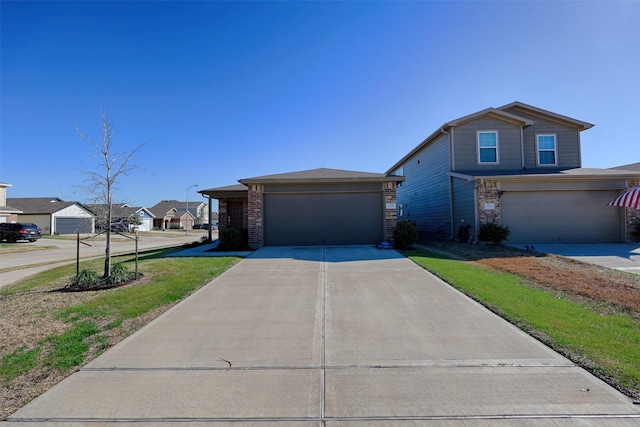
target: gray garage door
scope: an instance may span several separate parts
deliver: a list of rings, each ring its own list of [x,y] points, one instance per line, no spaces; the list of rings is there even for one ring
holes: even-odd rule
[[[621,237],[620,209],[609,207],[608,203],[618,195],[619,191],[608,191],[557,191],[505,192],[500,200],[501,206],[501,221],[510,228],[511,232],[508,238],[508,243],[540,243],[619,242]]]
[[[60,234],[74,234],[78,232],[85,234],[86,233],[92,233],[92,223],[91,218],[56,218],[55,223],[55,231]]]
[[[382,240],[383,232],[383,197],[381,192],[372,193],[352,193],[290,194],[264,194],[264,237],[266,245],[316,245],[339,244],[370,244]]]

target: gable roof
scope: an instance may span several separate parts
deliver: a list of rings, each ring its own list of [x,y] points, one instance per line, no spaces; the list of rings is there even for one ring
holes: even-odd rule
[[[571,126],[576,127],[581,131],[589,129],[595,125],[593,124],[582,121],[533,106],[517,101],[498,108],[500,110],[517,110],[527,112],[534,115],[543,116],[554,121],[558,121]]]
[[[491,107],[453,120],[445,123],[410,151],[391,167],[387,170],[386,174],[391,174],[396,170],[405,162],[432,142],[436,140],[440,135],[448,134],[447,130],[453,127],[478,118],[487,115],[510,122],[519,124],[525,127],[534,125],[536,121],[517,115],[514,111],[518,111],[526,112],[532,115],[543,116],[550,120],[560,122],[576,128],[580,131],[588,129],[595,125],[555,113],[517,101],[516,101],[498,108]]]
[[[239,182],[243,184],[281,184],[310,183],[333,183],[356,182],[376,182],[403,181],[405,177],[388,176],[385,174],[323,168],[269,175],[240,179]]]
[[[142,210],[148,213],[150,216],[154,217],[156,216],[145,207],[131,207],[126,204],[112,204],[112,217],[121,218],[126,218],[131,216]],[[89,204],[91,205],[86,205],[94,214],[98,215],[103,212],[106,212],[107,204]]]
[[[22,210],[24,214],[52,214],[71,206],[75,205],[85,210],[90,211],[84,205],[78,202],[66,202],[59,198],[55,197],[39,197],[37,198],[7,198],[7,204]]]
[[[447,128],[449,127],[456,126],[483,116],[493,116],[505,121],[514,122],[524,127],[530,126],[534,124],[533,120],[528,119],[506,112],[501,109],[491,108],[485,109],[446,123],[443,126]]]

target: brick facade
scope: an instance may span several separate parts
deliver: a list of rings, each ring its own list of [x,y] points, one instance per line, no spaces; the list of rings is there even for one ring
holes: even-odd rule
[[[500,198],[503,193],[497,181],[486,180],[478,187],[477,192],[478,197],[477,202],[479,224],[492,223],[501,224]]]
[[[248,204],[247,208],[248,220],[248,242],[250,246],[256,248],[264,246],[263,221],[263,190],[264,186],[261,184],[252,184],[248,186]]]
[[[385,182],[384,184],[385,220],[385,228],[384,239],[387,241],[393,241],[394,231],[397,225],[396,192],[396,186],[395,182]]]

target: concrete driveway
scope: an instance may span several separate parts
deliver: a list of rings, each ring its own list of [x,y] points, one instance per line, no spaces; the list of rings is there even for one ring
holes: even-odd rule
[[[558,255],[609,268],[632,273],[640,274],[640,244],[636,243],[596,243],[592,244],[584,243],[578,243],[574,244],[535,244],[536,251],[546,253]],[[513,246],[524,250],[525,245],[513,245]]]
[[[640,406],[468,298],[392,250],[384,251],[357,245],[353,247],[268,247],[260,249],[181,303],[8,418],[4,425],[40,425],[41,421],[71,426],[95,423],[102,425],[172,425],[180,423],[222,426],[485,426],[639,426]]]

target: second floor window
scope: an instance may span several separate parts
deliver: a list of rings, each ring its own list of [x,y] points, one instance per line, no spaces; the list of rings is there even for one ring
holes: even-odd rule
[[[556,135],[552,134],[540,134],[536,136],[537,141],[537,145],[538,165],[545,166],[552,166],[557,164],[556,147]]]
[[[479,163],[495,164],[499,162],[498,155],[498,138],[497,131],[477,131],[478,155]]]

